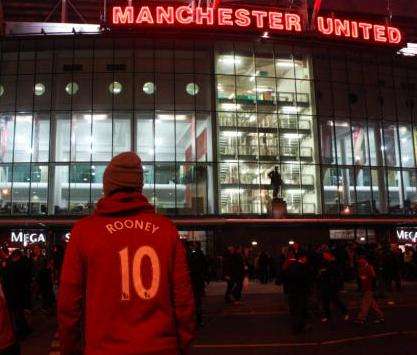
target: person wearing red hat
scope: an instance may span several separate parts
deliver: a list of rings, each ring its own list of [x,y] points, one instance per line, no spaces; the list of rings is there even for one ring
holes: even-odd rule
[[[104,172],[103,181],[104,197],[98,202],[94,214],[75,223],[65,255],[58,298],[58,320],[62,355],[84,354],[89,355],[144,354],[163,355],[186,354],[195,334],[195,319],[193,296],[184,247],[173,224],[168,218],[157,214],[142,193],[143,183],[143,171],[140,159],[134,152],[125,152],[114,157]]]

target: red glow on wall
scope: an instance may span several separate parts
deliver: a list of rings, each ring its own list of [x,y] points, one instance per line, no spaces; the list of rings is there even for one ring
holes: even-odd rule
[[[274,33],[284,32],[289,33],[301,33],[305,28],[302,19],[297,13],[274,11],[262,9],[214,7],[192,7],[184,6],[158,6],[154,7],[148,6],[114,6],[112,12],[112,23],[115,27],[140,26],[188,26],[192,28],[228,28],[232,29],[247,28]],[[315,31],[322,35],[333,38],[340,38],[372,43],[393,44],[399,44],[404,41],[401,31],[396,27],[342,18],[317,16]]]

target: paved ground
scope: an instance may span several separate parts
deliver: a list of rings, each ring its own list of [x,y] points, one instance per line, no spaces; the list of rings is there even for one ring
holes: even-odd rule
[[[379,301],[386,315],[386,323],[382,325],[368,325],[361,327],[356,326],[350,321],[346,322],[336,317],[334,323],[322,325],[318,320],[313,322],[311,331],[301,336],[293,336],[290,331],[286,304],[280,288],[274,285],[251,284],[242,304],[237,306],[224,305],[223,298],[224,285],[218,283],[209,285],[205,304],[206,324],[199,332],[198,338],[193,347],[192,355],[232,355],[237,354],[242,355],[257,354],[261,355],[284,354],[312,354],[316,355],[337,353],[343,355],[368,355],[372,354],[385,355],[415,355],[417,347],[417,284],[407,284],[403,292],[390,294],[386,299]],[[32,323],[36,330],[22,346],[22,355],[34,355],[47,354],[59,344],[53,340],[55,325],[54,317],[36,316]],[[358,296],[352,287],[348,287],[343,295],[350,309],[353,317],[356,313]]]

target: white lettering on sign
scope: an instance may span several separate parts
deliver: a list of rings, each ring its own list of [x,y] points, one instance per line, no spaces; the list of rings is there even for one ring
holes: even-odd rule
[[[417,230],[413,229],[414,230],[397,229],[397,235],[398,241],[402,241],[407,242],[417,243]]]
[[[14,243],[20,243],[25,247],[31,244],[40,243],[44,243],[46,242],[46,238],[44,233],[25,233],[21,231],[16,234],[16,232],[11,232],[11,242]]]

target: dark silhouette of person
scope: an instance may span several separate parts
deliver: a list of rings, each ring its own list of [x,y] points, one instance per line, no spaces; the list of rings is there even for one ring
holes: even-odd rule
[[[278,169],[277,165],[270,173],[269,171],[268,177],[270,178],[272,187],[273,187],[273,198],[276,199],[281,194],[281,190],[282,184],[283,183],[281,175],[278,170]]]

